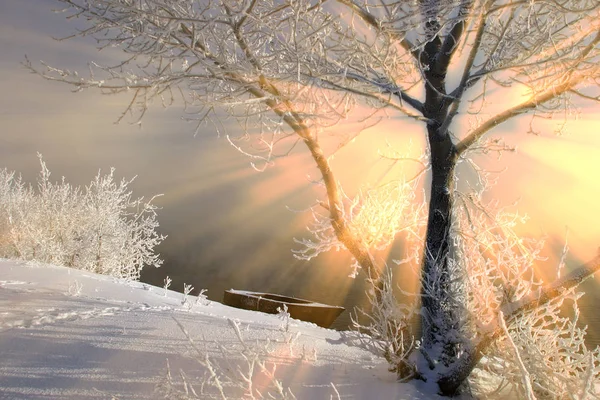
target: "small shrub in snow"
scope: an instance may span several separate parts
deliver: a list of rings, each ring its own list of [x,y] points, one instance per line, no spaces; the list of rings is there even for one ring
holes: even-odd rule
[[[239,322],[227,319],[239,342],[239,346],[221,348],[223,355],[223,359],[214,359],[199,348],[184,326],[176,319],[174,319],[185,336],[196,355],[196,360],[206,370],[205,376],[193,382],[187,378],[184,372],[180,371],[180,383],[173,378],[167,359],[167,369],[166,376],[156,385],[156,394],[162,398],[175,399],[249,399],[260,400],[264,399],[295,400],[296,398],[290,389],[283,386],[282,382],[276,377],[277,364],[268,361],[272,351],[268,340],[264,343],[251,343],[245,340],[241,331]]]
[[[168,289],[170,285],[172,282],[172,280],[167,276],[164,280],[164,297],[166,297],[168,293]]]
[[[143,267],[147,265],[159,266],[163,263],[153,249],[166,237],[157,233],[156,207],[152,203],[152,199],[146,203],[143,198],[133,199],[127,186],[133,181],[122,180],[119,184],[114,179],[114,168],[106,175],[98,174],[87,187],[81,188],[72,186],[63,179],[59,182],[51,182],[49,170],[39,154],[41,169],[36,189],[23,183],[20,177],[16,177],[15,172],[4,169],[0,170],[0,253],[2,257],[23,259],[62,265],[124,279],[137,280]]]
[[[291,316],[285,303],[282,308],[277,308],[278,313],[278,317],[282,322],[280,326],[280,329],[285,332],[289,332],[290,324],[290,318]]]
[[[197,297],[195,304],[198,304],[206,306],[210,304],[210,300],[208,300],[208,298],[205,293],[209,290],[206,289],[201,289],[200,292]]]
[[[83,286],[81,283],[76,280],[72,282],[69,282],[68,293],[71,297],[72,296],[76,297],[80,295],[82,290]]]
[[[354,331],[350,336],[357,341],[360,346],[386,359],[390,365],[390,370],[404,376],[409,372],[414,373],[414,367],[408,359],[410,353],[416,345],[413,323],[417,307],[398,303],[393,292],[392,275],[388,270],[383,276],[382,285],[372,285],[372,291],[366,293],[372,308],[369,313],[359,309],[352,319],[352,327]],[[365,318],[367,322],[359,323],[359,316]]]
[[[192,303],[188,303],[188,296],[194,288],[192,285],[184,283],[183,286],[184,287],[182,300],[181,304],[182,306],[186,305],[187,302],[188,304],[188,308],[192,309],[191,308],[193,304]]]

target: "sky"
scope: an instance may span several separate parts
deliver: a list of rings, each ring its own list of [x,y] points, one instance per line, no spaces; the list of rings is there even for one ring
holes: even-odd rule
[[[169,236],[159,250],[166,260],[163,268],[146,272],[146,280],[161,282],[165,275],[179,274],[173,285],[181,286],[184,280],[198,288],[209,287],[209,296],[218,300],[223,289],[271,290],[290,295],[313,296],[317,301],[346,304],[348,298],[361,296],[362,282],[348,279],[348,259],[335,254],[327,255],[309,263],[295,260],[289,250],[296,247],[291,238],[303,234],[307,216],[289,210],[303,210],[314,202],[318,194],[308,182],[315,172],[305,151],[300,150],[260,174],[249,167],[249,161],[208,128],[194,135],[194,126],[181,120],[181,108],[152,107],[140,127],[125,122],[114,124],[128,103],[128,96],[102,96],[92,91],[72,93],[69,87],[30,74],[21,64],[26,56],[35,64],[40,59],[50,65],[84,71],[88,61],[110,62],[121,57],[116,48],[98,52],[89,41],[81,40],[58,41],[51,38],[69,36],[77,25],[50,11],[58,5],[52,0],[3,0],[0,4],[0,97],[0,166],[21,172],[26,180],[34,181],[39,167],[35,153],[41,152],[55,178],[63,176],[76,185],[87,184],[98,171],[115,167],[118,177],[137,177],[132,187],[136,196],[164,195],[155,201],[162,209],[159,213],[161,231]],[[600,192],[600,159],[600,110],[585,106],[579,120],[567,124],[568,133],[557,137],[553,132],[556,121],[544,122],[541,136],[526,135],[527,121],[520,120],[494,132],[518,148],[518,153],[481,160],[482,164],[500,172],[492,196],[508,204],[519,201],[518,209],[532,217],[524,232],[549,236],[548,256],[559,253],[568,227],[572,263],[587,261],[595,255],[600,245],[600,214],[596,208]],[[372,138],[382,136],[404,151],[410,140],[418,153],[422,129],[402,122],[403,137],[398,136],[398,121],[385,121],[359,137],[351,150],[342,152],[332,163],[346,182],[378,179],[383,170],[373,155],[356,162],[356,151],[376,153],[377,142]]]
[[[298,262],[292,255],[293,237],[304,232],[304,216],[287,209],[305,209],[317,198],[306,180],[306,171],[285,168],[286,164],[303,155],[294,155],[277,166],[260,173],[250,167],[250,161],[230,146],[211,128],[194,135],[194,125],[181,120],[182,109],[154,107],[143,121],[141,128],[127,120],[117,125],[116,121],[130,100],[127,96],[104,96],[91,92],[72,93],[70,88],[30,74],[21,64],[26,56],[35,63],[40,60],[52,65],[86,70],[88,60],[109,62],[118,59],[120,52],[99,51],[85,41],[57,41],[52,38],[68,36],[75,29],[63,16],[52,12],[57,4],[47,0],[19,1],[7,0],[0,3],[0,90],[5,95],[0,97],[0,166],[20,172],[26,181],[34,182],[39,169],[36,153],[42,154],[55,179],[63,177],[75,185],[86,185],[101,170],[106,171],[115,166],[117,177],[136,178],[131,187],[136,197],[163,194],[158,199],[160,230],[169,236],[158,249],[166,263],[159,270],[145,270],[147,280],[160,284],[166,275],[173,277],[173,287],[181,287],[185,281],[199,288],[210,288],[209,296],[220,300],[223,289],[271,290],[293,295],[316,296],[316,300],[342,303],[349,287],[359,294],[362,282],[338,278],[338,274],[321,267],[328,258],[311,263]],[[340,292],[327,290],[337,281],[345,289]],[[340,268],[345,279],[349,272],[346,261]],[[309,279],[319,282],[316,286],[305,284]]]

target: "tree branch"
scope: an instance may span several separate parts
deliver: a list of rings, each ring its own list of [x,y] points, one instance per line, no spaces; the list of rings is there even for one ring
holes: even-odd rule
[[[473,44],[461,77],[461,80],[458,86],[450,95],[452,102],[450,106],[446,117],[442,125],[441,130],[444,131],[448,129],[454,117],[457,113],[463,96],[467,89],[471,87],[476,81],[471,80],[471,70],[480,47],[485,29],[485,20],[483,12],[478,23],[478,27]]]
[[[600,270],[600,253],[595,259],[581,266],[563,277],[558,279],[552,283],[541,288],[537,292],[513,302],[503,305],[501,309],[508,321],[516,316],[541,306],[560,295],[566,291],[581,284],[584,280],[599,270]],[[484,330],[488,331],[498,329],[494,324]]]
[[[369,251],[361,241],[357,239],[348,226],[343,213],[344,208],[336,179],[327,159],[316,138],[311,132],[304,120],[295,109],[291,101],[285,98],[277,88],[268,78],[261,74],[257,85],[249,83],[238,74],[231,72],[224,73],[233,80],[245,86],[247,91],[257,98],[265,99],[265,104],[289,126],[305,143],[322,176],[326,189],[328,201],[328,207],[332,226],[337,238],[350,252],[367,272],[368,276],[377,281],[379,277],[379,272],[375,267],[375,263]],[[245,43],[237,25],[234,29],[235,36],[245,55],[260,74],[260,67],[257,62],[253,62],[255,58],[250,49]],[[182,29],[186,34],[191,35],[191,31],[182,24]]]
[[[409,95],[402,89],[392,84],[383,84],[373,80],[367,78],[358,74],[346,72],[346,77],[354,80],[368,83],[373,85],[381,89],[383,93],[389,93],[398,96],[401,102],[405,102],[410,105],[414,109],[422,114],[424,110],[423,108],[424,106],[422,102],[415,98]]]
[[[336,0],[337,2],[346,6],[353,10],[363,21],[374,28],[379,32],[383,32],[382,25],[380,21],[372,14],[358,5],[352,0]],[[389,31],[385,31],[385,33],[389,34],[392,38],[398,41],[402,48],[412,55],[416,61],[419,59],[419,52],[416,50],[414,45],[406,38],[395,32]]]
[[[452,28],[444,40],[437,57],[437,63],[443,70],[447,70],[451,60],[456,51],[458,44],[462,37],[466,25],[466,21],[469,13],[473,5],[473,0],[466,0],[466,4],[463,3],[460,8],[458,18],[460,19]]]
[[[595,36],[588,45],[584,48],[576,59],[572,63],[574,69],[570,69],[569,66],[565,66],[566,76],[563,83],[551,87],[540,93],[535,95],[530,99],[493,117],[484,123],[478,128],[472,132],[464,139],[457,144],[457,152],[459,156],[469,148],[474,143],[480,139],[487,131],[513,117],[535,108],[539,105],[555,98],[560,95],[573,90],[577,84],[584,80],[587,76],[580,75],[573,78],[574,70],[596,47],[600,41],[600,31],[598,31]]]
[[[567,79],[564,83],[547,89],[543,92],[534,95],[528,100],[504,111],[489,119],[482,124],[456,145],[456,149],[459,156],[485,135],[488,131],[511,118],[519,115],[536,108],[541,104],[553,99],[569,91],[583,79],[581,76],[577,78]]]
[[[540,307],[569,290],[577,286],[600,269],[600,253],[596,258],[573,271],[569,274],[542,288],[530,295],[502,306],[501,310],[509,324],[517,317],[527,312]],[[445,393],[454,393],[460,384],[465,380],[481,359],[485,350],[504,333],[498,321],[493,321],[482,329],[482,337],[472,346],[471,350],[464,353],[438,381],[440,389]]]

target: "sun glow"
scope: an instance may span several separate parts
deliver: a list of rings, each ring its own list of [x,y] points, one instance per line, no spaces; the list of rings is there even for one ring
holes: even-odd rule
[[[128,103],[127,96],[100,97],[97,93],[72,94],[66,89],[42,80],[33,80],[21,70],[3,72],[10,78],[2,82],[5,92],[15,94],[1,109],[14,110],[3,116],[5,148],[4,160],[22,164],[37,151],[44,153],[50,165],[61,161],[66,177],[86,161],[91,174],[100,166],[117,166],[117,172],[127,176],[140,175],[135,184],[149,193],[165,192],[158,202],[163,208],[158,217],[170,236],[165,243],[173,247],[166,253],[175,257],[174,268],[189,269],[189,276],[195,277],[201,269],[219,284],[241,285],[260,280],[261,290],[278,287],[290,294],[305,294],[319,300],[342,304],[350,293],[360,293],[358,280],[343,279],[351,272],[348,253],[332,251],[307,264],[293,259],[289,249],[298,249],[292,238],[308,237],[309,212],[293,212],[315,207],[324,199],[319,172],[301,142],[288,156],[279,159],[263,173],[252,170],[249,160],[228,146],[225,140],[209,142],[204,138],[190,139],[192,126],[179,123],[179,109],[166,114],[147,113],[143,132],[111,125]],[[478,163],[490,170],[506,170],[488,194],[504,205],[520,200],[516,208],[532,217],[519,233],[550,237],[547,256],[552,258],[546,265],[555,266],[568,228],[570,253],[574,261],[586,261],[595,255],[600,242],[600,215],[597,211],[597,200],[600,195],[600,137],[596,134],[600,123],[597,112],[588,110],[581,119],[567,124],[573,134],[555,137],[550,134],[561,124],[560,120],[536,121],[543,135],[528,136],[530,116],[525,115],[496,128],[489,137],[504,136],[507,141],[519,148],[517,153],[505,153],[499,161],[488,156],[478,157]],[[401,242],[391,247],[396,230],[404,231],[409,236],[423,238],[422,219],[426,180],[410,181],[424,169],[425,135],[424,123],[409,118],[395,119],[382,113],[363,121],[370,111],[357,105],[350,114],[352,121],[343,121],[322,131],[320,141],[346,196],[353,229],[363,238],[381,263],[394,267],[392,259],[401,258],[406,250]],[[501,87],[491,90],[483,110],[472,119],[486,119],[510,105],[525,101],[531,93],[525,85],[514,85],[508,97]],[[38,55],[46,47],[54,50],[64,45],[48,39],[46,35],[19,28],[19,35],[4,35],[17,38],[15,65],[21,60],[23,47]],[[92,47],[78,43],[69,57],[78,60],[90,58]],[[354,27],[372,43],[372,31],[356,18]],[[399,269],[400,280],[417,281],[414,269]],[[36,113],[51,111],[49,115],[35,119],[22,118],[21,112],[32,109]],[[459,138],[468,123],[462,120],[452,127]],[[57,65],[61,62],[54,53],[39,56]],[[460,62],[450,67],[450,73],[460,77]],[[226,126],[232,135],[243,127]],[[296,88],[277,82],[292,92]],[[212,128],[203,133],[214,136]],[[31,136],[21,134],[33,131]]]
[[[502,171],[487,196],[507,206],[518,200],[517,210],[530,217],[527,224],[514,227],[519,234],[553,238],[543,254],[551,259],[540,264],[540,276],[549,277],[555,273],[565,236],[565,226],[569,227],[570,266],[577,260],[585,261],[595,255],[600,240],[600,220],[594,210],[594,200],[600,193],[600,188],[593,172],[600,170],[596,154],[600,148],[600,140],[592,133],[599,120],[588,116],[567,125],[574,133],[570,135],[553,136],[553,121],[537,126],[541,131],[550,133],[537,136],[521,134],[529,130],[529,117],[525,116],[510,125],[511,132],[505,136],[508,143],[519,148],[516,153],[505,153],[498,159],[488,156],[477,156],[477,163],[489,170]],[[393,251],[394,231],[404,230],[413,237],[423,237],[423,221],[417,230],[417,215],[422,214],[425,178],[411,188],[401,183],[418,175],[426,161],[415,162],[424,152],[423,129],[414,122],[389,119],[367,129],[342,125],[334,127],[323,140],[323,147],[328,149],[331,164],[348,198],[348,212],[354,212],[351,220],[353,228],[372,249],[378,259],[392,266],[391,258],[400,258],[397,250]],[[305,209],[323,199],[324,191],[317,183],[319,174],[307,152],[300,146],[290,156],[280,159],[249,188],[248,210],[262,210],[268,214],[273,207],[287,206],[295,211]],[[323,293],[337,304],[342,303],[355,284],[338,277],[350,274],[348,255],[342,251],[320,255],[316,262],[320,266],[291,274],[281,274],[271,284],[290,288],[291,281],[298,292],[317,294],[317,298],[323,299]],[[302,237],[308,235],[302,232],[311,220],[308,213],[295,213],[286,227],[276,227],[282,236]],[[353,129],[361,133],[340,149],[336,151],[336,130],[343,132],[346,138]],[[264,259],[250,263],[256,268],[273,256],[273,251],[265,248],[249,259]],[[413,267],[400,280],[416,282],[416,274]],[[502,135],[504,129],[500,126],[489,137]],[[514,100],[523,101],[519,93]],[[391,157],[399,152],[403,157]],[[305,276],[299,282],[298,274]],[[296,264],[295,268],[306,268]]]

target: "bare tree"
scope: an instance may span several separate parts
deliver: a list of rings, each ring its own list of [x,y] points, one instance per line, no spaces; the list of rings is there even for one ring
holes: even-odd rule
[[[558,116],[574,109],[574,98],[597,103],[600,74],[600,6],[597,0],[410,0],[57,0],[66,5],[70,15],[84,18],[89,27],[77,34],[96,38],[100,46],[119,46],[129,57],[113,67],[91,64],[87,78],[65,69],[28,67],[48,79],[66,82],[79,89],[96,88],[106,93],[129,91],[133,96],[124,116],[129,112],[141,119],[155,97],[168,104],[179,94],[199,125],[211,120],[219,127],[219,108],[245,128],[241,137],[226,137],[239,150],[252,158],[255,168],[262,169],[300,144],[306,146],[320,173],[326,195],[315,209],[314,240],[305,240],[299,256],[309,258],[335,247],[345,247],[375,286],[375,307],[383,305],[387,290],[381,274],[382,266],[373,255],[374,248],[389,245],[398,232],[417,233],[419,206],[410,201],[418,179],[409,180],[351,199],[345,196],[320,139],[337,125],[368,109],[363,128],[383,117],[408,118],[422,122],[427,145],[421,160],[430,179],[424,245],[418,257],[422,265],[420,297],[421,334],[417,345],[394,347],[406,353],[393,359],[399,377],[434,380],[445,395],[455,394],[490,348],[503,342],[510,346],[506,358],[516,354],[514,365],[523,366],[527,359],[511,339],[524,334],[519,328],[527,316],[530,326],[541,323],[540,305],[555,310],[573,293],[573,288],[600,267],[598,259],[547,286],[525,275],[539,259],[535,241],[525,244],[512,234],[509,214],[484,204],[480,192],[487,185],[484,171],[472,192],[456,188],[456,168],[458,163],[472,163],[475,153],[510,150],[503,141],[487,137],[499,125],[528,113],[533,131],[539,118]],[[524,374],[527,392],[561,397],[534,375]],[[512,89],[525,95],[496,113],[493,102]],[[598,352],[577,372],[597,379]],[[384,222],[374,210],[383,203],[396,205]],[[406,333],[406,324],[394,325],[398,330],[390,340]],[[351,136],[341,139],[340,148],[350,143]],[[480,310],[483,323],[470,313]],[[583,398],[593,389],[582,390]]]

